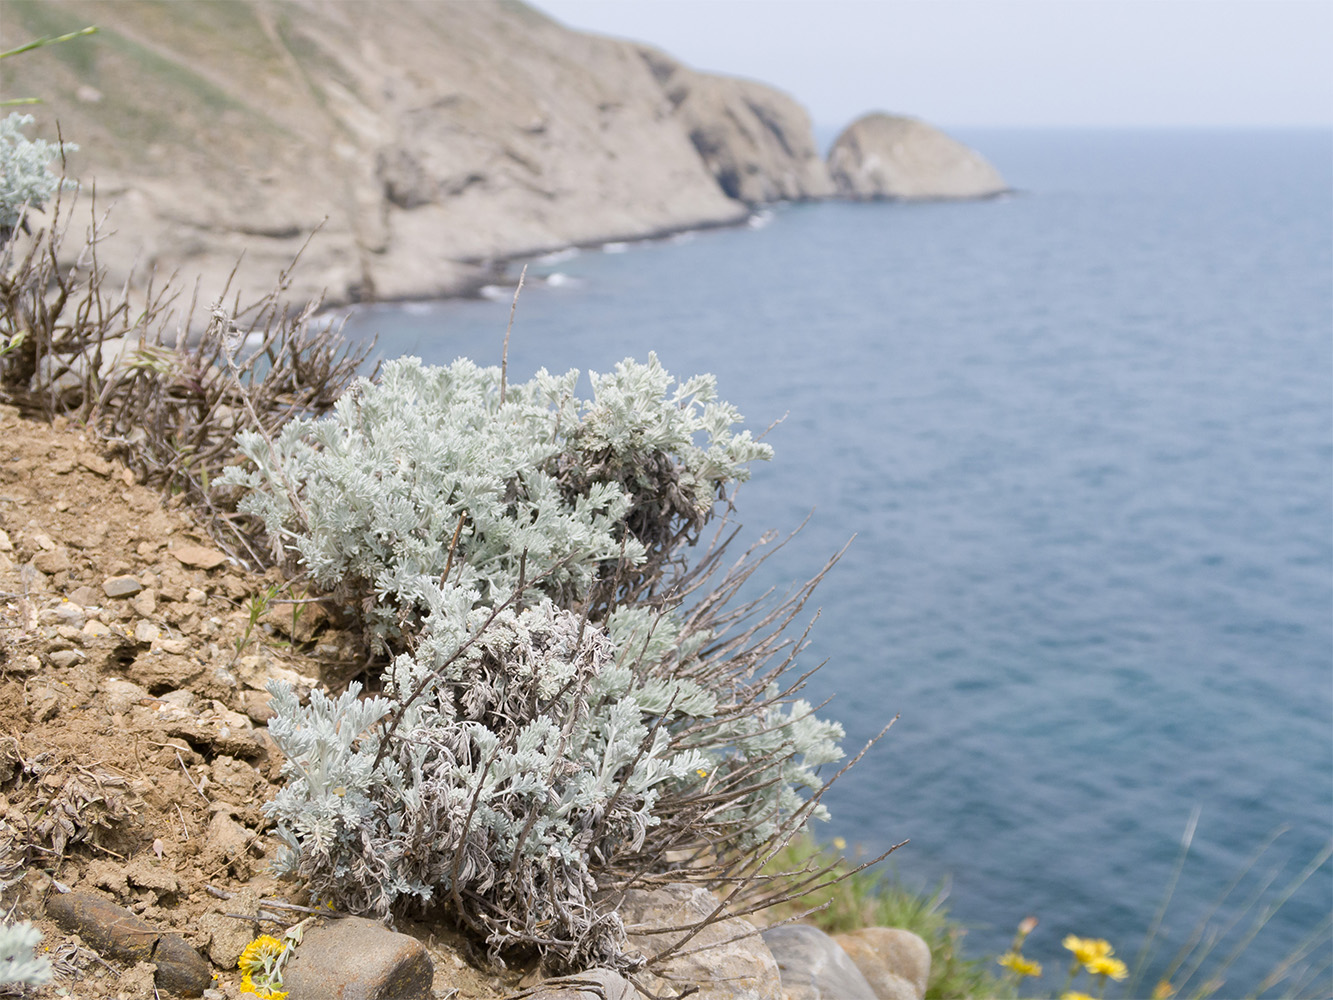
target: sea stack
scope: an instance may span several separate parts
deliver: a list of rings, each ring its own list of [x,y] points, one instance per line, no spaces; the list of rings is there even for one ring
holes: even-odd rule
[[[967,199],[993,196],[1010,190],[999,173],[982,155],[918,119],[877,112],[862,116],[846,128],[832,146],[828,159],[829,172],[840,197],[857,200],[890,199],[915,200]]]

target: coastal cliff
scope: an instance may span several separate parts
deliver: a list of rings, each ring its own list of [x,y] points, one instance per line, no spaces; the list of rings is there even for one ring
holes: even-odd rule
[[[760,203],[839,196],[802,108],[788,96],[760,83],[699,73],[639,43],[575,32],[515,0],[423,4],[398,0],[197,0],[191,3],[10,0],[0,7],[0,33],[9,45],[96,24],[99,34],[0,65],[0,94],[40,94],[38,134],[77,142],[67,168],[106,210],[117,236],[101,246],[101,261],[117,283],[133,268],[202,276],[201,302],[213,298],[244,251],[236,287],[265,289],[314,233],[289,292],[307,298],[326,288],[330,301],[434,297],[459,293],[485,281],[495,261],[572,244],[592,244],[741,221]]]

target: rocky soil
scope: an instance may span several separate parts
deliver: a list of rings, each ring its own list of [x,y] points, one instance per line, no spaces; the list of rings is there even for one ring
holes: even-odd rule
[[[145,997],[142,969],[106,958],[44,915],[46,899],[67,889],[91,892],[126,907],[165,933],[176,933],[213,963],[215,998],[237,996],[239,950],[258,933],[281,933],[281,924],[254,921],[257,899],[274,898],[298,905],[312,902],[265,872],[276,848],[260,806],[275,793],[281,759],[266,730],[266,679],[278,676],[302,688],[358,671],[357,644],[308,604],[292,624],[291,604],[277,603],[250,629],[252,600],[277,581],[233,566],[186,514],[139,484],[117,463],[104,460],[93,441],[74,426],[36,424],[0,407],[0,668],[0,886],[14,879],[0,909],[35,919],[60,975],[36,996]],[[469,963],[467,946],[439,928],[410,927],[434,957],[437,995],[482,1000],[510,992],[518,973],[506,981]],[[289,924],[305,917],[301,911],[277,910]]]

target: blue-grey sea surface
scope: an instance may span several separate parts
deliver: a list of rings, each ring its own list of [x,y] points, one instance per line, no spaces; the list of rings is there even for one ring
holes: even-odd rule
[[[1329,989],[1333,866],[1319,866],[1230,965],[1224,965],[1261,908],[1277,899],[1333,837],[1333,136],[1326,132],[983,132],[963,136],[991,158],[1020,193],[981,203],[793,205],[760,216],[752,226],[532,262],[508,352],[511,379],[574,366],[601,371],[654,350],[674,374],[710,371],[756,432],[785,417],[767,436],[777,452],[736,498],[748,536],[810,524],[763,572],[778,587],[809,576],[853,535],[856,541],[817,593],[822,615],[803,663],[829,660],[808,687],[846,727],[854,750],[896,715],[892,732],[826,796],[834,818],[821,832],[870,853],[910,838],[894,856],[898,877],[925,888],[947,879],[951,912],[970,926],[966,951],[1001,952],[1025,915],[1041,919],[1025,951],[1047,964],[1048,996],[1063,982],[1065,934],[1108,938],[1131,961],[1164,894],[1192,813],[1198,821],[1143,994],[1235,878],[1241,883],[1217,908],[1214,927],[1239,919],[1193,981],[1221,970],[1224,997],[1252,994],[1273,966],[1308,941],[1311,963],[1326,966],[1310,995]],[[347,332],[379,335],[382,355],[499,363],[511,293],[495,288],[492,299],[361,308]],[[1247,917],[1243,908],[1268,879],[1272,885]]]

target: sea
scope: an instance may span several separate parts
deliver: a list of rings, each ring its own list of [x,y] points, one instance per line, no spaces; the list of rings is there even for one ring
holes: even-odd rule
[[[746,226],[556,253],[529,261],[508,344],[508,377],[521,381],[540,368],[603,371],[653,350],[674,375],[714,372],[720,392],[775,449],[734,498],[744,542],[805,527],[763,565],[758,584],[784,589],[817,573],[828,557],[852,543],[814,596],[820,613],[800,666],[821,666],[805,693],[845,726],[850,754],[896,718],[887,735],[824,796],[833,818],[815,832],[864,858],[907,840],[883,865],[887,875],[921,891],[943,891],[949,912],[968,928],[962,950],[977,957],[1004,951],[1025,916],[1039,920],[1023,951],[1046,964],[1046,995],[1063,983],[1065,934],[1108,939],[1132,967],[1155,925],[1137,996],[1165,977],[1187,991],[1217,980],[1216,996],[1333,996],[1333,866],[1325,853],[1333,836],[1333,133],[1326,131],[979,131],[958,134],[998,166],[1015,193],[974,203],[783,204],[757,213]],[[359,307],[344,331],[357,339],[378,334],[378,356],[500,363],[519,264],[476,299]],[[1273,988],[1264,979],[1287,961],[1294,975]]]

